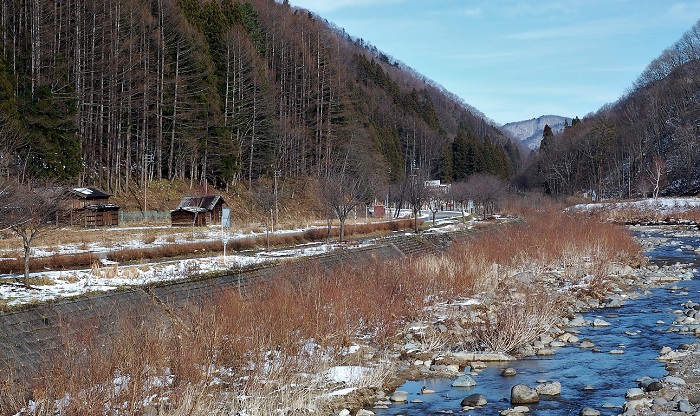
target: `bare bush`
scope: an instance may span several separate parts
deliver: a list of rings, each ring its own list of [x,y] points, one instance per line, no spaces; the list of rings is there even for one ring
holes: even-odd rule
[[[67,337],[50,363],[22,395],[6,390],[0,391],[0,403],[16,412],[32,399],[39,414],[55,414],[57,403],[65,407],[67,414],[102,414],[107,411],[124,415],[138,415],[152,402],[161,414],[192,415],[223,413],[272,414],[280,410],[296,414],[316,409],[330,413],[324,394],[339,387],[320,376],[329,367],[346,361],[345,350],[360,339],[386,352],[407,322],[418,320],[433,322],[436,311],[453,300],[478,296],[480,304],[452,310],[448,318],[459,322],[472,335],[458,340],[431,325],[417,335],[426,351],[441,351],[459,343],[472,349],[511,352],[548,330],[569,303],[568,295],[584,281],[592,294],[604,288],[607,263],[637,255],[638,247],[622,228],[554,210],[543,212],[531,211],[522,223],[496,231],[485,232],[465,242],[456,244],[442,256],[414,256],[393,260],[355,260],[330,267],[309,260],[275,272],[265,283],[254,285],[244,292],[233,288],[210,301],[177,310],[176,323],[169,326],[131,324],[126,317],[117,336],[106,339],[88,327]],[[362,386],[382,384],[387,370],[379,368]],[[553,268],[563,272],[549,287],[539,283]]]
[[[562,298],[549,294],[544,296],[540,293],[535,292],[526,294],[519,299],[509,298],[494,302],[482,315],[480,320],[473,323],[472,334],[474,341],[473,349],[487,351],[508,353],[533,340],[550,329],[562,312]]]

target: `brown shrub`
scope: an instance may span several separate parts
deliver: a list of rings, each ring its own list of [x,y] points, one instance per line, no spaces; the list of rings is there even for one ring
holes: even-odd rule
[[[124,249],[112,252],[107,255],[108,260],[119,262],[125,262],[141,260],[148,260],[193,255],[203,255],[223,252],[223,243],[217,239],[216,241],[209,241],[174,244],[166,244],[158,247],[138,249]],[[328,236],[327,228],[315,228],[295,233],[273,233],[268,236],[264,234],[230,240],[227,244],[228,250],[239,251],[259,249],[267,246],[268,238],[270,247],[281,247],[297,245],[303,243],[324,241]],[[374,232],[393,231],[412,227],[412,222],[408,220],[395,220],[397,221],[381,222],[350,226],[346,231],[347,235],[369,234]],[[339,233],[339,227],[332,227],[332,237],[337,237]]]
[[[555,296],[541,296],[544,288],[509,278],[518,270],[552,264],[558,267],[577,260],[579,255],[594,266],[636,255],[639,249],[623,228],[555,211],[545,213],[537,212],[525,218],[525,222],[479,236],[454,246],[446,255],[401,258],[394,260],[356,260],[328,267],[315,260],[301,261],[274,271],[268,280],[243,290],[232,288],[210,302],[179,309],[177,322],[186,323],[186,328],[176,325],[168,327],[133,325],[125,318],[118,336],[108,342],[87,329],[58,348],[60,353],[32,386],[31,398],[49,413],[56,400],[72,396],[70,414],[89,414],[103,411],[107,403],[128,403],[131,407],[117,412],[126,415],[139,414],[144,398],[154,395],[169,397],[168,410],[209,406],[190,402],[197,395],[211,397],[200,387],[213,377],[229,377],[215,372],[217,368],[230,368],[237,378],[224,383],[240,382],[242,375],[248,380],[240,387],[248,396],[260,395],[270,404],[276,387],[293,385],[300,374],[319,371],[318,356],[309,351],[319,345],[326,357],[341,361],[340,351],[358,337],[380,347],[388,345],[404,324],[426,313],[426,306],[487,290],[494,302],[486,308],[483,322],[474,322],[471,329],[476,339],[473,348],[510,351],[548,328],[566,300]],[[219,250],[219,242],[162,246],[157,253],[139,249],[139,255],[173,255],[184,252]],[[113,389],[94,386],[113,386],[116,376],[130,376],[129,388],[117,395]],[[176,376],[172,385],[166,387],[153,385],[152,377],[168,376],[167,368]],[[0,394],[0,404],[26,403],[25,399]],[[265,242],[262,236],[238,241],[239,247]],[[443,347],[444,340],[437,339],[430,344],[435,348]],[[279,235],[279,242],[300,237]],[[326,239],[325,230],[316,237]]]
[[[36,257],[30,258],[30,272],[44,271],[48,269],[53,270],[62,270],[89,267],[94,263],[100,261],[94,253],[76,253],[74,254],[56,254],[46,257]],[[19,258],[4,260],[0,261],[0,273],[7,274],[16,273],[20,273],[24,271],[24,258]]]

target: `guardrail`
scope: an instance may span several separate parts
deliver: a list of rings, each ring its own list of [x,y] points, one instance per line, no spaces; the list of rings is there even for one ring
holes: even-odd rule
[[[139,222],[151,222],[166,221],[170,221],[170,212],[152,211],[120,211],[120,223]]]

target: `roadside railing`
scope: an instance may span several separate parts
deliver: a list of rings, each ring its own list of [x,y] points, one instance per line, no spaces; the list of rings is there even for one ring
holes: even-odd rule
[[[153,222],[170,222],[170,212],[154,211],[120,211],[120,224],[126,223]]]

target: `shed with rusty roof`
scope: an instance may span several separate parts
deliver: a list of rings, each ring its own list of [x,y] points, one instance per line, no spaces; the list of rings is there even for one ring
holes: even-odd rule
[[[187,196],[183,197],[179,205],[175,210],[171,211],[171,226],[202,226],[220,224],[222,219],[222,211],[223,207],[226,203],[221,195],[210,194],[201,196]]]

